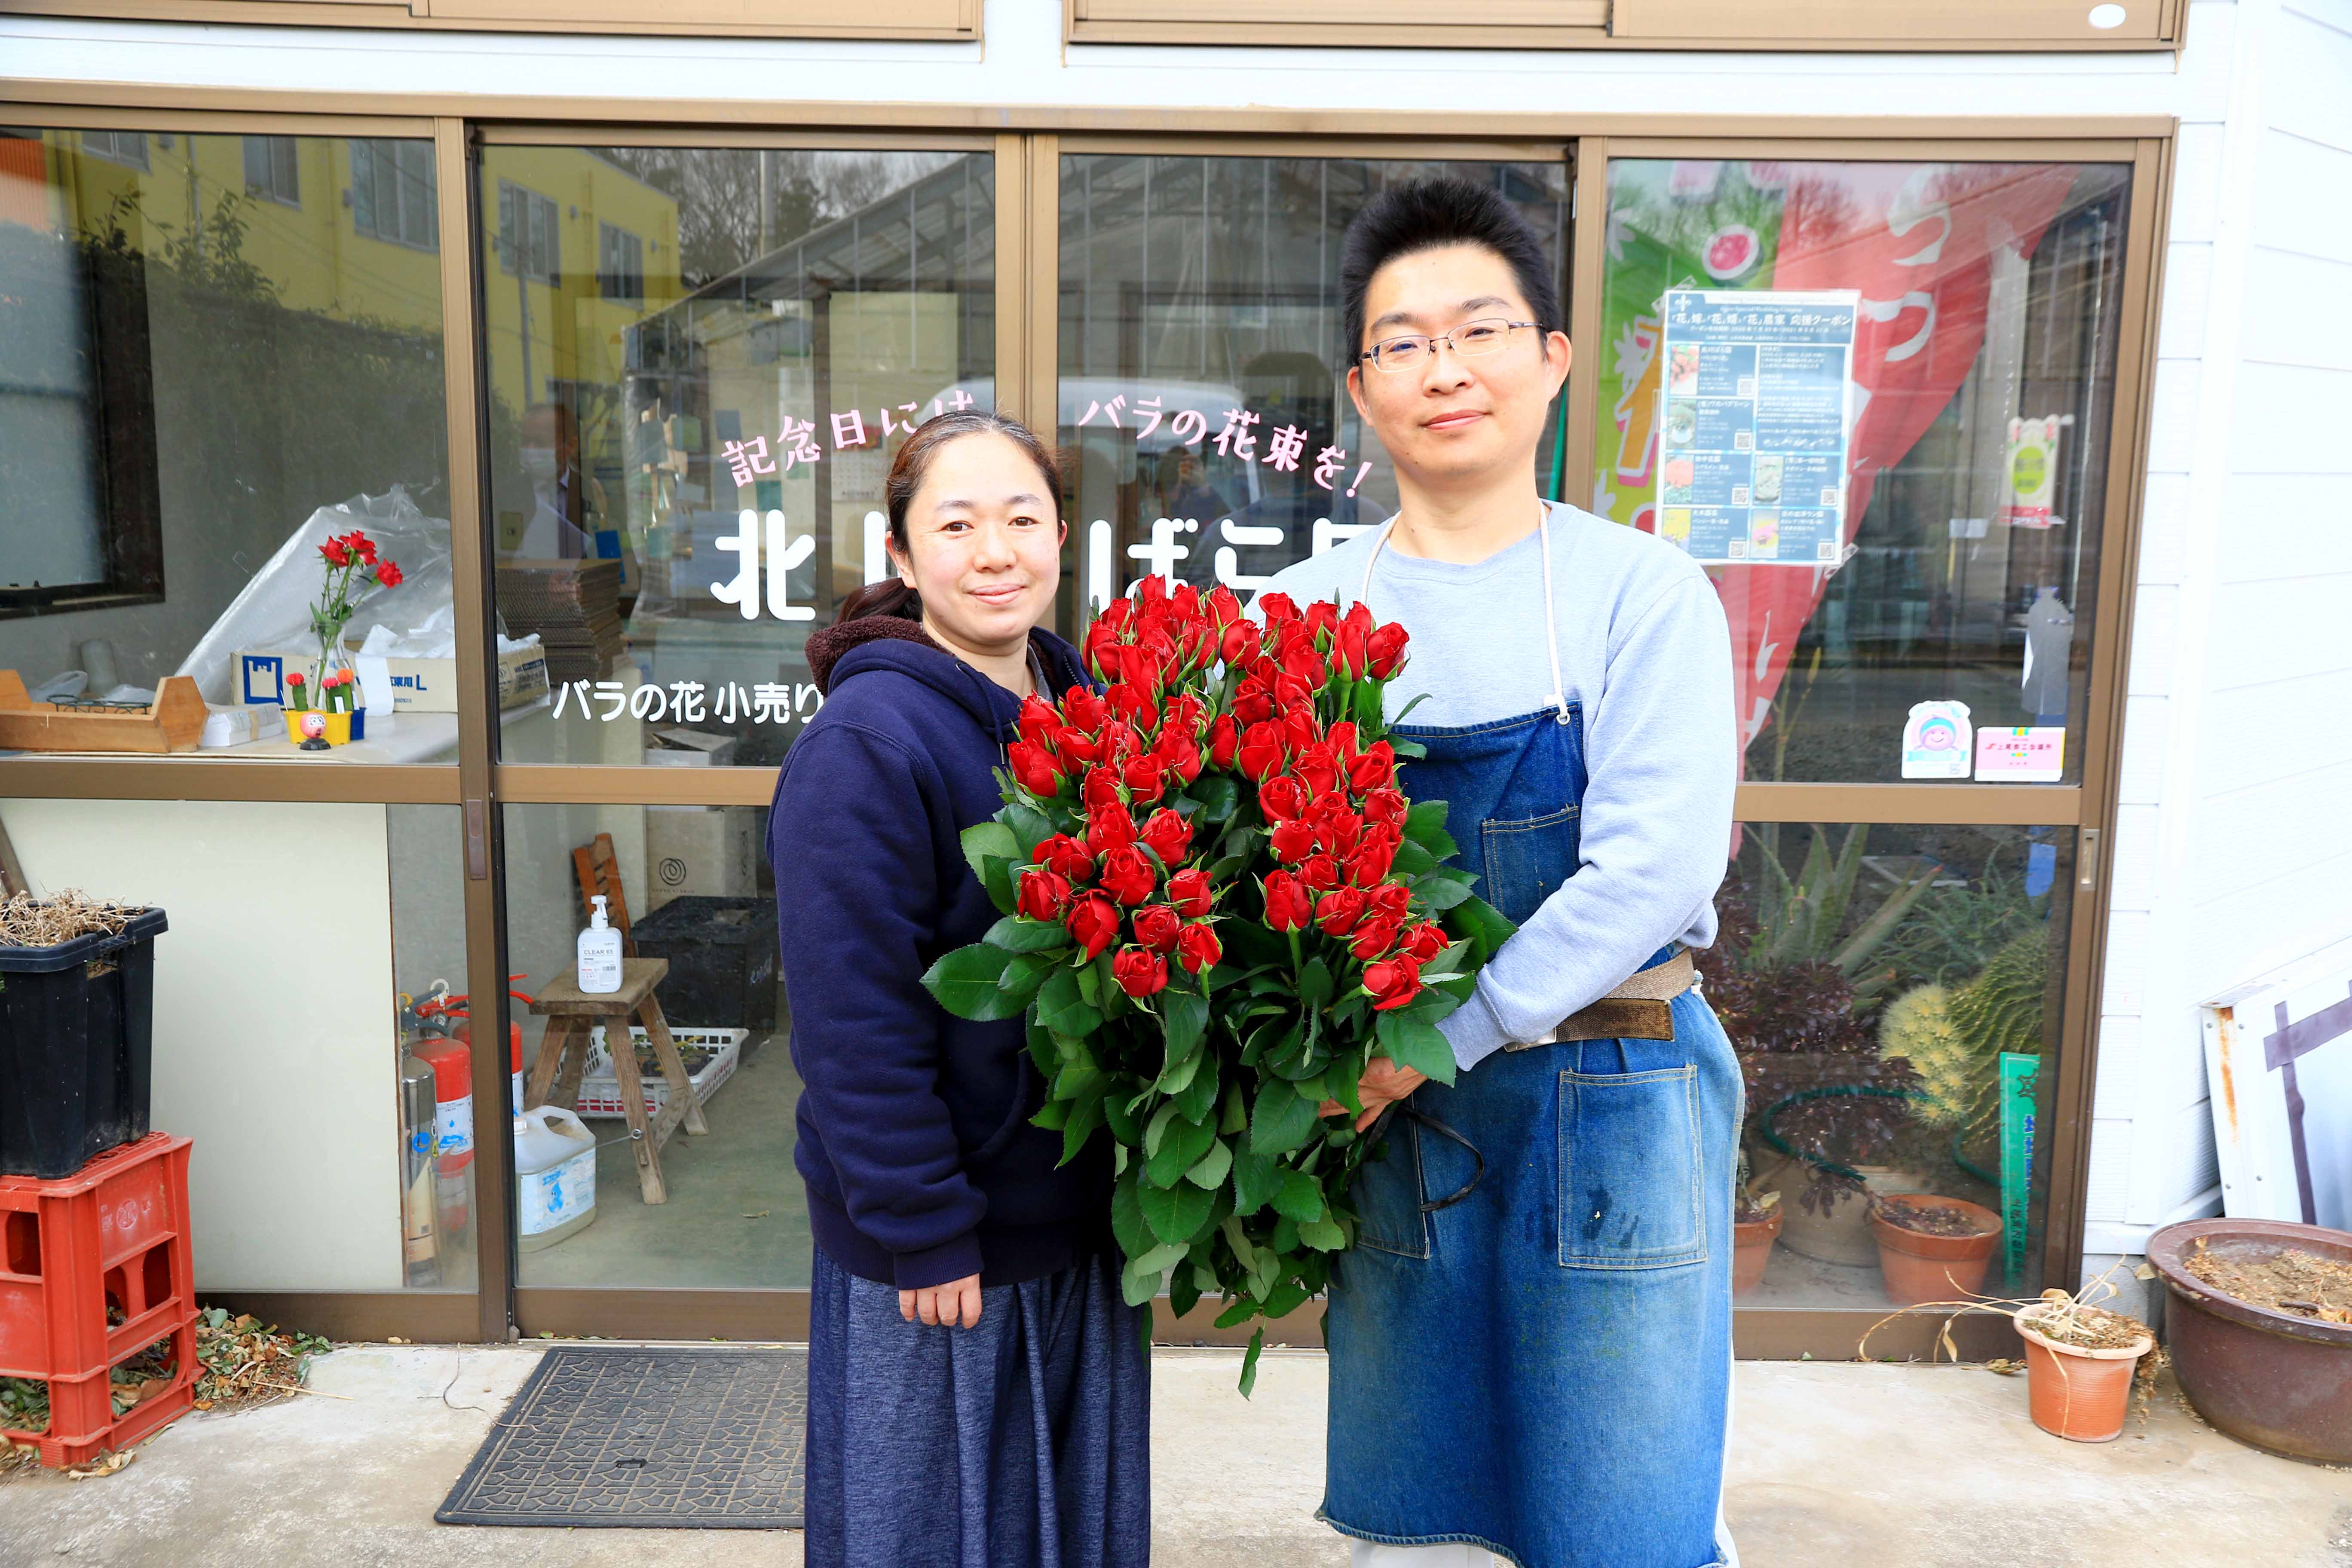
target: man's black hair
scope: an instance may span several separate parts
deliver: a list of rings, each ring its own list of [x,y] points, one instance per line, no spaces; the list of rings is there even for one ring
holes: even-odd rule
[[[1538,325],[1547,332],[1560,326],[1557,282],[1537,231],[1495,188],[1449,176],[1417,180],[1384,190],[1361,210],[1345,233],[1340,269],[1347,364],[1356,364],[1364,347],[1365,303],[1369,283],[1380,268],[1401,257],[1454,245],[1476,245],[1497,254],[1509,267]]]

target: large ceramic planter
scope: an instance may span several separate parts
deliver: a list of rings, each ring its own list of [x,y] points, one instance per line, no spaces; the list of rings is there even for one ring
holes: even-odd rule
[[[1975,1226],[1966,1236],[1937,1236],[1908,1229],[1889,1221],[1874,1202],[1870,1218],[1888,1300],[1905,1308],[1930,1301],[1966,1300],[1979,1293],[2004,1228],[2000,1217],[1986,1207],[1965,1200],[1925,1193],[1886,1194],[1887,1201],[1902,1201],[1918,1208],[1959,1214]]]
[[[1864,1268],[1877,1264],[1880,1252],[1871,1226],[1871,1195],[1914,1192],[1928,1184],[1919,1173],[1879,1166],[1859,1166],[1865,1191],[1856,1194],[1850,1189],[1822,1193],[1831,1205],[1824,1213],[1809,1209],[1802,1199],[1811,1177],[1810,1167],[1794,1160],[1777,1181],[1782,1195],[1780,1206],[1786,1217],[1780,1241],[1789,1250],[1815,1260]]]
[[[2170,1226],[2150,1237],[2146,1258],[2168,1286],[2167,1340],[2176,1374],[2193,1406],[2213,1426],[2252,1446],[2294,1458],[2352,1465],[2352,1327],[2253,1305],[2216,1292],[2185,1268],[2200,1237],[2211,1251],[2260,1259],[2291,1248],[2352,1263],[2352,1233],[2278,1221],[2213,1218]]]
[[[2133,1347],[2111,1350],[2084,1349],[2051,1341],[2039,1331],[2035,1322],[2047,1309],[2039,1305],[2020,1310],[2012,1321],[2025,1344],[2032,1419],[2042,1430],[2074,1442],[2107,1442],[2121,1435],[2138,1359],[2155,1345],[2153,1335],[2144,1334]]]
[[[1782,1227],[1782,1209],[1777,1205],[1766,1211],[1764,1218],[1754,1222],[1734,1222],[1734,1295],[1747,1295],[1761,1283],[1773,1247]]]

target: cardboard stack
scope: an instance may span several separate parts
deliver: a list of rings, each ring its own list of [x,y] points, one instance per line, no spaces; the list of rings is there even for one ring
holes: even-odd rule
[[[616,560],[512,560],[500,563],[496,572],[497,606],[510,637],[537,633],[545,650],[550,680],[557,683],[607,678],[625,647],[625,634],[618,604],[622,564]]]

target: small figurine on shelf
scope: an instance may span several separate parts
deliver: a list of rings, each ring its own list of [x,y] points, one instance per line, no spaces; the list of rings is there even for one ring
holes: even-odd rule
[[[287,702],[285,715],[289,740],[305,751],[321,751],[349,742],[355,735],[355,723],[360,716],[354,693],[356,676],[345,667],[325,676],[318,690],[319,707],[310,707],[310,684],[300,672],[290,672],[286,679]]]

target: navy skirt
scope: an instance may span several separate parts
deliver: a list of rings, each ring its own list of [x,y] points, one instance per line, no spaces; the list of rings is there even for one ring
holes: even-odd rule
[[[1149,1367],[1134,1311],[1122,1300],[1116,1258],[1102,1255],[1042,1279],[984,1289],[979,1326],[951,1330],[903,1320],[895,1288],[852,1276],[814,1248],[805,1460],[806,1568],[1142,1568],[1149,1561]]]

